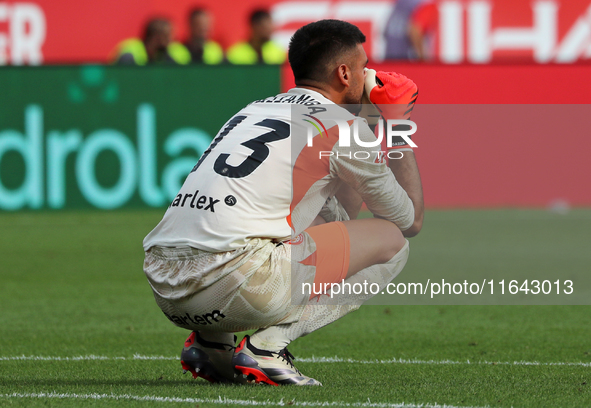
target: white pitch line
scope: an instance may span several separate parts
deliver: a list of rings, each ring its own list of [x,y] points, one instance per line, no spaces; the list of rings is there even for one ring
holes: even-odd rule
[[[467,360],[463,361],[449,360],[429,360],[407,359],[399,359],[395,358],[382,360],[361,360],[348,358],[334,357],[313,357],[309,358],[297,358],[296,361],[306,363],[340,363],[363,364],[406,364],[429,365],[501,365],[524,366],[574,366],[591,367],[591,362],[552,362],[520,361],[507,362],[497,361],[473,361]],[[11,361],[15,360],[28,361],[73,361],[96,360],[178,360],[178,357],[158,356],[150,356],[137,354],[131,357],[113,357],[92,355],[68,357],[50,356],[0,356],[0,361]]]
[[[22,355],[20,356],[0,356],[0,361],[8,361],[15,360],[28,361],[26,360],[35,361],[73,361],[96,360],[179,360],[179,357],[154,356],[136,355],[129,357],[115,357],[91,355],[77,356],[70,357],[50,356],[30,356]]]
[[[463,361],[447,360],[429,360],[407,359],[397,359],[397,358],[382,360],[359,360],[347,358],[336,357],[317,357],[296,359],[297,361],[315,363],[343,363],[366,364],[411,364],[434,365],[505,365],[558,366],[576,366],[591,367],[591,362],[587,363],[583,362],[559,362],[515,361],[511,362],[489,361],[473,361],[467,360]]]
[[[104,399],[117,400],[126,400],[181,403],[201,403],[250,406],[294,406],[315,407],[322,406],[384,408],[489,408],[487,407],[480,407],[456,406],[444,404],[430,403],[419,404],[407,403],[372,403],[368,398],[368,402],[358,402],[350,403],[342,401],[307,401],[285,400],[273,401],[267,400],[263,401],[234,399],[219,396],[217,399],[203,398],[190,398],[147,396],[142,396],[126,394],[100,394],[96,393],[84,394],[62,393],[50,392],[48,393],[22,393],[0,394],[0,398],[35,398],[44,399],[48,398],[63,399],[75,399],[98,400]]]

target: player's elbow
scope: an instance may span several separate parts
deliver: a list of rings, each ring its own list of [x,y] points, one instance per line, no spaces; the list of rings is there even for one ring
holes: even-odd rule
[[[413,222],[411,226],[407,229],[403,231],[403,236],[407,238],[413,237],[417,235],[421,231],[423,223],[423,213],[421,212],[415,212],[415,217]]]
[[[408,238],[416,236],[421,231],[422,227],[422,222],[420,221],[415,221],[411,227],[403,232],[404,237]]]

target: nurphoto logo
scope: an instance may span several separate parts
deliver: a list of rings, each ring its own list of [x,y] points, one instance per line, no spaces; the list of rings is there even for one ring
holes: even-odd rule
[[[393,141],[396,138],[403,141],[405,145],[411,148],[419,147],[412,140],[410,136],[414,134],[417,130],[417,126],[415,122],[408,120],[379,119],[376,126],[377,128],[376,140],[372,141],[363,141],[359,134],[359,122],[362,118],[355,118],[350,125],[348,121],[342,118],[324,118],[323,121],[312,115],[304,114],[313,120],[302,119],[312,126],[306,125],[307,131],[307,146],[312,148],[314,141],[315,129],[322,138],[330,136],[327,130],[327,122],[332,122],[337,126],[339,138],[338,143],[338,147],[351,147],[352,143],[358,147],[367,148],[379,148],[375,151],[361,150],[347,153],[346,157],[362,160],[368,160],[374,153],[379,160],[385,155],[390,159],[401,159],[403,156],[403,152],[395,150],[389,150],[385,152],[381,150],[383,139],[386,138],[386,148],[390,149],[394,146]],[[319,158],[330,156],[343,155],[332,151],[319,151]]]

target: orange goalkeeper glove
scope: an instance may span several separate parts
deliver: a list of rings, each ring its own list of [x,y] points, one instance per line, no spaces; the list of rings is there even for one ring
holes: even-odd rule
[[[376,109],[384,120],[408,120],[413,109],[418,95],[418,89],[415,83],[403,75],[392,72],[376,71],[372,69],[366,70],[364,100],[367,105],[368,99],[372,106],[369,106],[360,114],[367,118],[370,125],[377,123],[376,114]],[[392,149],[411,148],[401,136],[395,136],[392,141]],[[408,125],[398,125],[393,128],[395,130],[408,130]],[[371,108],[375,108],[372,114]]]

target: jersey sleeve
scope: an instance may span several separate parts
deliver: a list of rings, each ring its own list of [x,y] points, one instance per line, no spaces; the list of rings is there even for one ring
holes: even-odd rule
[[[414,220],[414,207],[407,193],[400,185],[393,174],[379,154],[381,146],[371,147],[364,147],[352,142],[350,147],[334,146],[330,162],[331,173],[349,185],[358,192],[370,211],[378,218],[382,218],[393,222],[403,231],[411,227]],[[359,120],[359,139],[364,142],[375,142],[376,138],[365,121]]]

